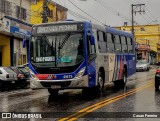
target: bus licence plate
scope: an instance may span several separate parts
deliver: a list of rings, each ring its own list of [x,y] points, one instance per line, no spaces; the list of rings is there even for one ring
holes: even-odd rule
[[[58,89],[62,87],[59,85],[51,85],[52,90],[53,89]]]

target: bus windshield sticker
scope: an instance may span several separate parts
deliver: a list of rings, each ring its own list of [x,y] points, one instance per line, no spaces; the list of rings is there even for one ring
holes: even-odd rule
[[[55,61],[55,57],[36,57],[36,60],[34,61],[39,62],[54,62]]]
[[[67,56],[61,58],[61,62],[66,63],[70,63],[72,61],[71,57]]]
[[[42,27],[38,27],[37,32],[38,33],[48,33],[55,32],[68,31],[77,31],[77,25],[63,25],[57,26],[59,25],[55,26],[48,26]]]

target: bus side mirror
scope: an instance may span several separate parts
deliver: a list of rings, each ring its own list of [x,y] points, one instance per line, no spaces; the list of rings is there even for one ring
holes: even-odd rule
[[[95,39],[92,32],[90,31],[88,31],[87,34],[88,37],[89,35],[90,39],[90,43],[91,45],[95,45]]]
[[[94,36],[91,36],[91,37],[90,41],[91,45],[95,45],[95,41]]]
[[[26,46],[26,36],[23,40],[23,48],[27,47]]]
[[[24,49],[26,46],[26,42],[27,44],[26,40],[27,42],[26,38],[27,37],[23,38],[23,43],[22,44],[24,45],[22,45]]]

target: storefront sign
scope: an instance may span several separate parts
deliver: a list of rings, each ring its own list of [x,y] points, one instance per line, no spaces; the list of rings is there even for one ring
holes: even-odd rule
[[[31,31],[31,27],[28,26],[21,23],[13,24],[16,22],[12,21],[11,20],[10,32],[15,34],[15,33],[24,35],[28,35],[29,36]],[[17,27],[17,25],[18,25],[18,26]]]
[[[33,27],[29,24],[14,18],[7,16],[6,15],[3,19],[2,26],[2,30],[0,31],[7,33],[5,34],[9,34],[11,33],[16,36],[20,37],[25,35],[26,36],[30,36],[31,32],[31,27]]]

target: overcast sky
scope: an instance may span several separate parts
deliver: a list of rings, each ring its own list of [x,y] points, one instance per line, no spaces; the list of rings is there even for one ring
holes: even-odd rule
[[[145,13],[138,13],[135,15],[134,13],[136,23],[141,25],[148,24],[160,24],[160,0],[52,0],[64,6],[69,9],[68,14],[68,18],[76,20],[83,20],[85,19],[89,21],[90,20],[95,23],[99,23],[99,24],[103,23],[110,26],[120,26],[124,25],[124,22],[128,22],[128,25],[131,25],[131,4],[145,4],[145,8],[142,8],[142,10],[145,10]],[[74,4],[84,11],[83,13],[81,10],[80,10],[76,7],[72,4]],[[88,15],[87,15],[84,13],[85,11]],[[138,8],[134,10],[139,10]]]

